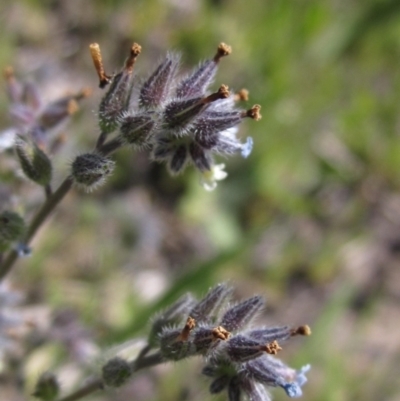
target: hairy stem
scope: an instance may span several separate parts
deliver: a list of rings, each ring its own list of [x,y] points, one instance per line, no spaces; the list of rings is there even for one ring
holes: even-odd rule
[[[68,176],[55,192],[51,192],[51,187],[49,186],[45,187],[46,200],[33,218],[29,226],[24,239],[25,246],[29,244],[34,235],[50,214],[61,201],[72,187],[73,181],[72,177]],[[122,142],[118,137],[113,139],[106,143],[104,143],[106,137],[105,133],[101,133],[97,142],[96,149],[105,156],[115,151],[122,146]],[[15,250],[11,250],[2,262],[0,259],[0,283],[10,271],[18,258],[18,252]]]
[[[103,382],[101,378],[95,378],[79,389],[75,391],[69,395],[58,399],[58,401],[75,401],[79,400],[88,395],[98,390],[102,390],[104,387]],[[141,357],[142,352],[137,359],[131,362],[132,368],[132,373],[136,372],[140,370],[160,364],[164,361],[160,353],[158,351],[157,353],[150,355],[146,357]]]
[[[65,196],[71,188],[73,183],[72,177],[69,176],[63,181],[56,191],[49,196],[33,218],[28,228],[24,240],[24,242],[27,246],[37,231],[44,222],[55,208]],[[0,281],[2,281],[12,268],[18,257],[17,251],[11,250],[0,266]]]
[[[96,148],[102,155],[106,156],[112,153],[118,149],[123,145],[122,141],[120,137],[117,137],[103,144],[102,144]]]

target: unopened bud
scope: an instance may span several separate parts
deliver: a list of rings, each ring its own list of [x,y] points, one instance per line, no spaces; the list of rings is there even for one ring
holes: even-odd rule
[[[44,401],[51,401],[55,400],[58,396],[60,388],[58,381],[55,375],[48,372],[44,372],[40,377],[36,385],[34,393],[32,395],[37,398]]]
[[[176,90],[177,97],[189,99],[190,98],[203,95],[205,92],[207,87],[213,80],[217,71],[218,64],[221,58],[227,56],[231,53],[231,47],[223,43],[218,46],[215,56],[211,59],[205,61],[195,68],[191,74],[180,82]]]
[[[17,139],[15,149],[23,171],[28,178],[40,185],[45,186],[49,184],[52,176],[52,165],[50,160],[46,154],[35,144],[22,138]]]
[[[173,86],[175,77],[179,66],[179,56],[171,53],[169,53],[161,63],[145,82],[142,87],[139,96],[139,103],[142,108],[149,109],[153,109],[161,106],[167,99]]]
[[[99,107],[99,124],[103,133],[108,134],[114,131],[117,127],[120,118],[126,110],[129,104],[132,87],[132,77],[133,67],[136,60],[141,51],[140,45],[134,43],[130,50],[129,56],[126,61],[123,69],[111,79],[111,83],[109,88],[102,100]],[[100,84],[102,81],[101,75],[105,71],[99,72],[97,69],[100,79]],[[97,50],[91,45],[92,56],[93,58],[93,49]],[[103,79],[110,79],[104,75]]]
[[[191,341],[184,341],[182,338],[182,330],[176,329],[164,329],[159,338],[160,346],[160,351],[165,359],[169,360],[173,360],[177,361],[193,355],[196,353],[195,347]]]
[[[110,176],[115,166],[115,162],[97,153],[87,153],[77,157],[72,164],[72,177],[77,185],[83,187],[86,191],[90,191],[103,184],[108,176]]]
[[[223,316],[221,320],[221,324],[226,330],[231,331],[236,331],[245,327],[256,315],[264,306],[264,299],[260,296],[254,296],[228,309]]]
[[[190,294],[186,294],[180,298],[166,310],[156,316],[153,320],[152,326],[148,341],[150,345],[154,345],[158,337],[165,327],[171,327],[172,325],[180,323],[185,316],[187,316],[190,310],[193,306],[195,301]]]
[[[22,237],[24,233],[26,228],[24,220],[17,213],[9,211],[3,211],[0,215],[0,252],[7,250],[12,243],[16,241]]]
[[[256,358],[264,353],[273,353],[268,350],[266,345],[261,344],[257,341],[245,336],[241,335],[237,335],[227,340],[226,353],[229,359],[234,362],[244,362]]]
[[[153,130],[155,126],[155,122],[151,115],[147,114],[143,114],[129,115],[130,114],[121,117],[120,132],[122,138],[125,144],[140,148],[149,145],[150,138]]]
[[[217,92],[210,94],[209,96],[178,100],[175,100],[166,105],[163,115],[163,122],[166,129],[184,129],[187,124],[191,122],[197,117],[213,103],[218,100],[229,98],[229,88],[225,85],[221,85]]]
[[[130,364],[126,360],[119,357],[116,357],[111,359],[103,366],[102,371],[102,376],[104,384],[110,387],[120,387],[129,379],[132,374],[132,368]]]
[[[213,318],[215,313],[217,312],[224,302],[228,300],[232,292],[232,288],[223,283],[216,286],[209,290],[205,297],[191,310],[190,315],[198,322],[205,322]]]

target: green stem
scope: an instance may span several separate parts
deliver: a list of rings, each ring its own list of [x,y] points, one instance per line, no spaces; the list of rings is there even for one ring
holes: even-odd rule
[[[24,239],[25,244],[28,245],[34,235],[50,214],[65,196],[71,188],[73,184],[73,179],[69,175],[54,193],[51,193],[50,187],[46,188],[46,193],[47,197],[45,202],[34,217],[28,228],[27,233]],[[103,143],[106,137],[105,133],[101,133],[96,147],[99,152],[105,156],[111,154],[122,146],[122,140],[118,137],[114,138],[106,143]],[[0,262],[0,283],[10,271],[18,258],[18,252],[12,249],[2,263]]]
[[[112,153],[124,145],[120,137],[119,136],[98,147],[97,149],[102,155],[106,156]]]
[[[58,399],[58,401],[75,401],[79,400],[88,395],[96,391],[104,389],[103,382],[101,378],[95,378],[85,385],[79,389],[67,396]],[[131,363],[132,367],[132,374],[140,370],[160,364],[164,361],[160,353],[158,351],[157,353],[150,355],[146,357],[139,357]]]
[[[56,191],[49,197],[38,211],[29,225],[24,241],[27,246],[40,227],[48,217],[50,214],[65,196],[71,188],[73,183],[73,179],[69,175],[62,183]],[[8,273],[9,273],[18,257],[18,253],[14,250],[11,250],[0,266],[0,283],[4,278]]]

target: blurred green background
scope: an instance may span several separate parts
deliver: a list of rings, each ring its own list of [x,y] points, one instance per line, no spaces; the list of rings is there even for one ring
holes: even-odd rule
[[[214,283],[228,279],[236,288],[236,297],[264,294],[269,304],[259,321],[271,324],[309,324],[313,330],[311,338],[297,339],[285,345],[280,357],[296,368],[308,362],[313,366],[302,398],[312,401],[400,400],[400,329],[398,324],[400,313],[400,2],[395,0],[344,1],[286,0],[182,0],[52,1],[24,0],[1,4],[0,68],[13,65],[18,76],[36,81],[49,99],[86,86],[95,90],[65,130],[69,141],[54,161],[57,171],[55,182],[60,182],[75,154],[92,148],[99,132],[95,114],[101,95],[87,47],[91,42],[100,42],[107,71],[119,70],[132,41],[142,44],[142,53],[135,69],[140,83],[167,50],[181,51],[184,71],[213,54],[221,40],[231,45],[234,53],[222,62],[214,87],[224,83],[235,89],[246,88],[251,92],[247,106],[262,104],[262,121],[246,121],[241,127],[241,135],[254,137],[255,147],[249,159],[233,158],[225,161],[229,175],[212,194],[202,190],[196,174],[191,168],[177,178],[170,177],[164,166],[151,163],[146,152],[134,153],[124,149],[116,155],[118,167],[111,180],[103,188],[88,195],[74,190],[60,206],[58,211],[35,239],[33,256],[19,263],[12,276],[13,284],[27,295],[26,307],[46,305],[53,310],[68,308],[76,313],[80,322],[91,330],[91,339],[103,349],[146,333],[150,316],[187,290],[201,296]],[[161,400],[165,401],[208,400],[208,381],[200,377],[201,361],[178,363],[143,373],[117,393],[96,394],[92,400]],[[27,382],[19,387],[28,395],[39,369],[58,369],[67,377],[73,371],[74,383],[97,367],[91,362],[84,368],[59,348],[44,343],[26,355],[20,369]],[[20,181],[3,183],[16,193],[28,218],[42,201],[42,194],[32,184]],[[1,129],[10,125],[5,92],[0,95]],[[288,399],[282,390],[273,390],[274,400]],[[4,181],[9,176],[3,163],[1,173]]]

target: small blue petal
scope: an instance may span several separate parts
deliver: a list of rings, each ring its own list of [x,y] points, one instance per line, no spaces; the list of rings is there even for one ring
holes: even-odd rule
[[[302,392],[301,388],[299,384],[295,382],[291,383],[288,383],[281,385],[284,390],[286,391],[287,395],[291,398],[296,398],[302,396]]]
[[[299,386],[303,386],[307,381],[307,378],[305,374],[310,370],[311,366],[310,364],[303,366],[298,372],[297,374],[296,381],[297,382]]]
[[[31,255],[32,251],[32,249],[26,244],[22,243],[18,243],[15,249],[18,254],[19,257],[27,257]]]
[[[253,146],[253,139],[250,137],[248,137],[245,144],[243,144],[241,150],[241,154],[243,158],[247,158],[250,154],[252,150]]]

